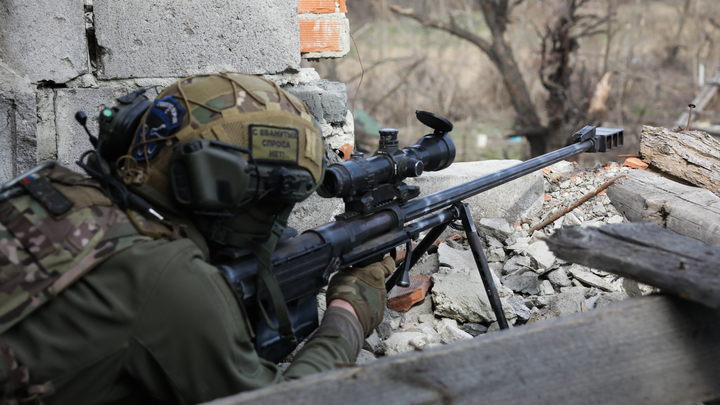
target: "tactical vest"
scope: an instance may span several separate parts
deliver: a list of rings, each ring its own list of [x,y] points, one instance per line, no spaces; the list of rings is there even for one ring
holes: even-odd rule
[[[43,170],[22,179],[20,183],[28,191],[0,202],[0,334],[27,316],[104,261],[136,244],[151,241],[155,238],[140,233],[137,229],[153,230],[155,235],[168,233],[163,225],[152,223],[140,215],[122,211],[108,199],[98,183],[56,164],[52,169]]]
[[[3,186],[0,195],[0,335],[60,293],[104,261],[134,245],[174,234],[169,228],[157,222],[152,222],[131,211],[123,211],[108,199],[99,183],[56,164],[48,168],[26,175],[13,187]],[[53,391],[51,383],[30,386],[28,369],[17,362],[11,349],[0,340],[0,371],[0,403],[36,402]]]

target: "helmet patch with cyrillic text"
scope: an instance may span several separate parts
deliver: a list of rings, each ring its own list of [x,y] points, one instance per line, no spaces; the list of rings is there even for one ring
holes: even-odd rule
[[[299,133],[298,129],[277,127],[260,125],[250,125],[249,129],[250,137],[250,148],[254,159],[271,161],[290,162],[297,164],[298,160],[299,142]]]

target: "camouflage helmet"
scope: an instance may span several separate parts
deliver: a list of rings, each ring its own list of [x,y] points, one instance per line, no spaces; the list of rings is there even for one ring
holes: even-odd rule
[[[174,181],[169,174],[169,166],[179,146],[192,140],[201,140],[216,144],[230,145],[242,150],[249,161],[266,169],[280,166],[303,171],[308,179],[308,184],[303,184],[303,193],[292,202],[306,198],[321,182],[324,170],[324,146],[320,129],[304,103],[296,97],[285,92],[275,83],[256,76],[233,72],[223,72],[218,74],[197,75],[182,79],[168,87],[158,96],[144,115],[131,143],[129,154],[137,164],[140,174],[126,167],[125,180],[129,183],[144,183],[164,195],[177,200],[177,191],[173,195]],[[268,170],[263,174],[258,172],[258,177],[270,175]]]

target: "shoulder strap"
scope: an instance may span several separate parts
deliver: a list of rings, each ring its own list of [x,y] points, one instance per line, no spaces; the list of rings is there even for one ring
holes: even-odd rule
[[[274,325],[260,301],[260,297],[257,293],[258,305],[267,324],[270,329],[278,331],[283,344],[296,346],[298,342],[293,329],[289,311],[275,274],[272,269],[271,257],[287,225],[287,221],[294,206],[291,204],[278,214],[273,224],[270,235],[266,241],[259,242],[235,232],[215,221],[210,225],[210,239],[220,243],[250,249],[256,258],[257,266],[256,284],[259,288],[263,283],[268,290],[279,324]]]

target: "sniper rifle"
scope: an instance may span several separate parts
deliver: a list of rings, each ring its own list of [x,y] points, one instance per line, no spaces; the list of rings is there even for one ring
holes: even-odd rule
[[[469,209],[463,200],[518,178],[566,158],[584,152],[604,152],[623,145],[623,129],[586,126],[572,136],[574,144],[447,189],[419,198],[420,188],[403,182],[407,177],[418,177],[425,171],[443,170],[455,160],[455,145],[448,134],[454,127],[449,121],[432,113],[416,111],[417,119],[435,131],[423,137],[414,145],[398,149],[397,129],[380,130],[379,150],[371,157],[364,160],[360,153],[341,164],[329,165],[318,193],[325,198],[342,197],[345,203],[345,213],[336,217],[336,221],[306,231],[301,235],[280,241],[272,256],[273,269],[287,305],[295,334],[300,342],[318,327],[317,295],[328,283],[330,276],[338,270],[355,265],[365,265],[380,259],[387,252],[394,252],[396,247],[405,246],[406,256],[386,282],[386,289],[409,285],[409,271],[448,226],[465,232],[493,310],[502,330],[508,327],[496,289]],[[272,308],[266,310],[271,300],[266,288],[256,285],[256,262],[253,256],[239,253],[216,265],[227,276],[255,325],[255,342],[258,355],[278,363],[296,347],[283,344],[278,332],[267,325],[276,322]],[[426,234],[414,249],[411,243]],[[259,313],[267,313],[271,322],[264,320]]]

